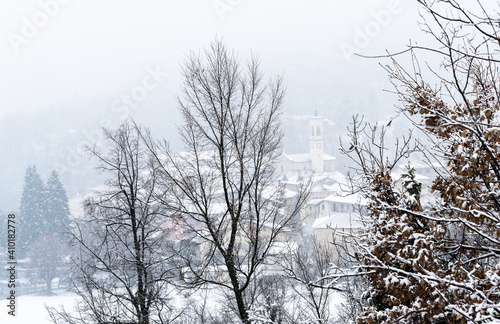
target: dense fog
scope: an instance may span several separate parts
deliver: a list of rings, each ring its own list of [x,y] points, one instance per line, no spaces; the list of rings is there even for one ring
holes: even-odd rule
[[[1,90],[0,103],[0,210],[18,211],[24,174],[28,166],[35,164],[45,180],[53,169],[57,170],[71,198],[87,192],[102,180],[93,170],[83,146],[100,142],[100,127],[116,125],[130,116],[170,141],[173,149],[182,150],[176,127],[180,120],[176,98],[181,85],[180,66],[188,53],[202,51],[216,37],[222,38],[244,61],[257,54],[260,58],[262,69],[268,77],[278,74],[283,75],[286,92],[283,120],[285,128],[284,152],[295,153],[307,151],[307,117],[316,113],[327,118],[325,151],[338,157],[338,138],[345,133],[352,114],[365,114],[371,122],[388,122],[394,115],[396,96],[383,91],[392,89],[386,73],[378,64],[388,62],[381,59],[365,59],[353,54],[376,55],[403,50],[408,41],[420,38],[416,3],[392,1],[250,1],[149,1],[142,3],[131,1],[39,1],[8,2],[0,5],[0,34],[4,36],[0,46],[0,86]],[[140,88],[145,81],[149,89]]]

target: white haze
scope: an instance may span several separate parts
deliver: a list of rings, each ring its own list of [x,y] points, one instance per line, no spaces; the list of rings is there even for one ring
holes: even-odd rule
[[[53,168],[58,170],[70,196],[81,193],[93,182],[78,176],[86,163],[81,154],[74,154],[79,161],[70,161],[68,157],[78,145],[100,139],[95,133],[102,124],[116,123],[126,116],[132,116],[171,140],[177,148],[174,123],[179,121],[175,101],[181,82],[179,68],[186,54],[204,48],[216,37],[222,38],[243,59],[254,53],[259,55],[265,75],[283,74],[287,85],[286,112],[287,116],[310,115],[316,110],[335,124],[335,118],[360,112],[381,120],[391,118],[397,98],[382,91],[391,87],[385,73],[376,60],[346,55],[345,48],[354,49],[360,54],[375,55],[403,50],[410,39],[419,39],[418,12],[414,1],[380,0],[375,1],[345,0],[279,0],[275,1],[253,0],[198,0],[176,1],[154,0],[109,0],[105,1],[53,0],[28,1],[0,0],[0,151],[0,211],[17,210],[26,166],[36,164],[44,179]],[[144,82],[147,77],[151,88],[139,102],[133,102],[126,111],[116,107],[123,95],[128,95]],[[25,38],[26,26],[37,19],[34,31]],[[360,42],[359,31],[372,33]],[[152,70],[162,72],[151,79]],[[335,131],[343,130],[346,125],[338,125]],[[44,12],[49,12],[48,20],[44,22]],[[336,139],[341,134],[332,134]]]

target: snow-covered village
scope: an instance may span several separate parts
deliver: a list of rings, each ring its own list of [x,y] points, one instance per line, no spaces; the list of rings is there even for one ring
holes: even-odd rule
[[[0,3],[1,56],[0,137],[0,323],[81,324],[388,324],[395,323],[470,324],[500,323],[500,23],[500,4],[493,1],[419,0],[283,1],[111,1],[107,2],[44,0]]]

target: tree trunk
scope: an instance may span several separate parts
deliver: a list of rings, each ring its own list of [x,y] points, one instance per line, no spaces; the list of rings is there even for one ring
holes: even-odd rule
[[[241,320],[244,324],[249,324],[249,318],[243,296],[243,292],[240,288],[237,271],[234,265],[234,256],[230,255],[226,257],[226,266],[228,270],[228,274],[230,278],[238,310],[239,316]]]
[[[51,284],[52,278],[46,278],[47,292],[49,295],[51,292]]]
[[[249,324],[249,318],[246,305],[245,304],[243,296],[243,292],[238,288],[234,288],[233,290],[238,309],[239,314],[241,321],[245,324]],[[231,278],[232,283],[233,282],[233,278]]]

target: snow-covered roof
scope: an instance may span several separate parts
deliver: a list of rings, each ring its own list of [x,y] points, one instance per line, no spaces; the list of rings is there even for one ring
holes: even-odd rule
[[[314,199],[312,199],[308,200],[307,205],[316,205],[324,201],[324,199],[318,198]]]
[[[366,205],[366,199],[365,199],[359,195],[355,194],[345,195],[335,193],[323,199],[326,200],[324,201],[343,203],[354,204],[359,204]]]
[[[287,189],[283,189],[283,196],[280,195],[280,189],[277,187],[272,185],[267,187],[263,190],[261,194],[263,198],[267,199],[271,199],[280,198],[282,197],[286,199],[290,199],[293,198],[298,195],[298,193],[294,191]]]
[[[318,172],[314,173],[313,177],[313,181],[316,182],[326,181],[330,180],[336,182],[342,183],[346,183],[346,176],[341,173],[337,171],[330,171],[326,172]]]
[[[334,213],[324,217],[317,218],[314,222],[312,226],[313,229],[336,229],[357,228],[362,228],[361,220],[360,216],[355,213]]]
[[[433,168],[441,168],[446,165],[446,162],[444,161],[423,162],[422,162],[408,161],[409,162],[399,164],[398,167],[404,170],[406,170],[408,165],[411,167],[416,169],[416,170],[420,169]]]
[[[269,254],[274,255],[281,255],[289,253],[290,251],[294,251],[298,249],[298,243],[296,242],[281,242],[277,241],[272,244],[272,245],[269,251]]]
[[[221,215],[225,213],[228,209],[226,204],[217,202],[218,203],[212,203],[210,206],[209,212],[214,215]]]
[[[298,163],[303,163],[308,162],[311,160],[310,155],[309,153],[293,154],[288,154],[282,153],[282,156],[293,162]]]
[[[292,184],[293,183],[299,183],[303,180],[312,177],[312,182],[319,185],[320,184],[326,187],[331,187],[331,191],[339,189],[338,183],[347,184],[346,176],[341,173],[337,171],[319,172],[314,172],[310,170],[295,170],[284,173],[281,173],[278,179],[284,182]],[[328,183],[331,182],[331,184]]]
[[[311,160],[310,153],[289,154],[283,153],[282,152],[282,156],[291,161],[295,163],[303,163],[310,162]],[[327,161],[334,160],[337,158],[333,156],[328,154],[324,154],[323,156],[323,160]]]

